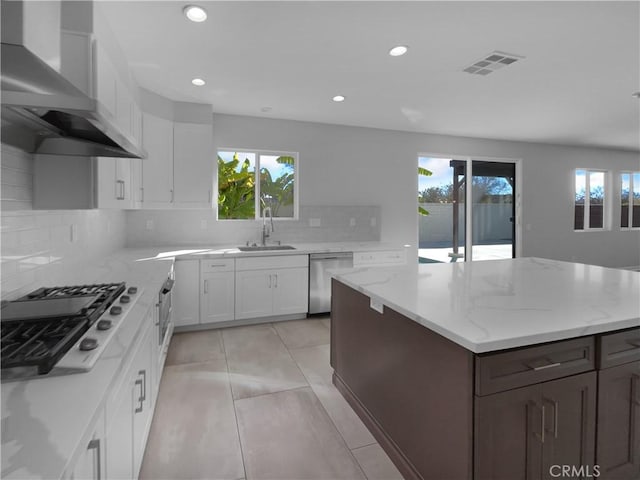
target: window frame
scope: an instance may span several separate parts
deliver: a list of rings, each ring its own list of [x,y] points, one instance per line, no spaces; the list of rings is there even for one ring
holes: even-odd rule
[[[623,184],[622,175],[629,175],[629,198],[628,221],[628,226],[624,227],[620,222],[620,231],[629,231],[640,230],[640,225],[633,227],[633,221],[634,191],[635,190],[634,183],[634,175],[640,175],[640,171],[623,170],[619,172],[618,181],[619,179],[619,187],[618,191],[619,197],[619,205],[622,210],[622,186]],[[621,214],[618,219],[621,223]],[[637,187],[640,191],[640,184]]]
[[[611,171],[600,168],[577,167],[572,170],[573,192],[572,210],[573,212],[573,232],[599,232],[611,230],[611,217],[610,206],[612,202],[610,201],[611,193]],[[590,222],[590,179],[591,173],[603,173],[604,177],[603,186],[604,191],[603,194],[602,212],[603,218],[602,223],[602,227],[591,227]],[[576,197],[577,192],[576,185],[577,171],[585,171],[585,194],[583,212],[583,229],[575,229],[575,219]]]
[[[255,195],[254,218],[239,219],[237,218],[220,218],[217,199],[215,203],[216,221],[234,221],[238,222],[243,221],[254,222],[263,220],[260,205],[260,180],[259,176],[260,168],[260,158],[262,155],[269,156],[290,156],[294,157],[294,184],[293,207],[293,217],[273,217],[273,221],[297,221],[299,218],[299,195],[300,185],[299,181],[300,163],[300,156],[299,152],[288,151],[284,150],[274,150],[251,148],[233,148],[221,147],[216,149],[216,162],[220,152],[249,153],[254,154],[256,158],[255,169],[255,184],[254,189]],[[215,189],[218,198],[219,179],[217,175],[217,166],[216,169],[216,182]]]

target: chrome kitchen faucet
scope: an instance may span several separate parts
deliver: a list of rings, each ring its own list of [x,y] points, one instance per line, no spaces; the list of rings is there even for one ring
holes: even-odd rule
[[[273,218],[272,214],[271,207],[265,207],[263,210],[263,214],[262,237],[262,246],[266,246],[266,240],[274,230]],[[267,232],[267,225],[266,221],[267,215],[267,211],[269,216],[270,222],[270,233]]]

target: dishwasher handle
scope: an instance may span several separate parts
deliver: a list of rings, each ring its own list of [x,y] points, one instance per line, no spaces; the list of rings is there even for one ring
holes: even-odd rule
[[[310,261],[315,261],[335,259],[344,259],[353,258],[353,252],[336,252],[334,253],[324,253],[310,254]]]

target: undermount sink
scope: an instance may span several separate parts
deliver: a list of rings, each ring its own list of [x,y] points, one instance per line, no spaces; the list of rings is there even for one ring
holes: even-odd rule
[[[266,251],[291,250],[295,250],[295,247],[288,245],[269,245],[263,246],[255,245],[253,246],[238,246],[238,250],[245,252]]]

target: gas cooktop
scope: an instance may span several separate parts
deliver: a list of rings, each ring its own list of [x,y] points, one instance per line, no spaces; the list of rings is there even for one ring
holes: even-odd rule
[[[112,336],[140,295],[137,287],[128,287],[123,283],[117,283],[40,288],[16,300],[2,305],[0,312],[1,355],[2,381],[21,379],[32,377],[87,371],[92,368]]]

